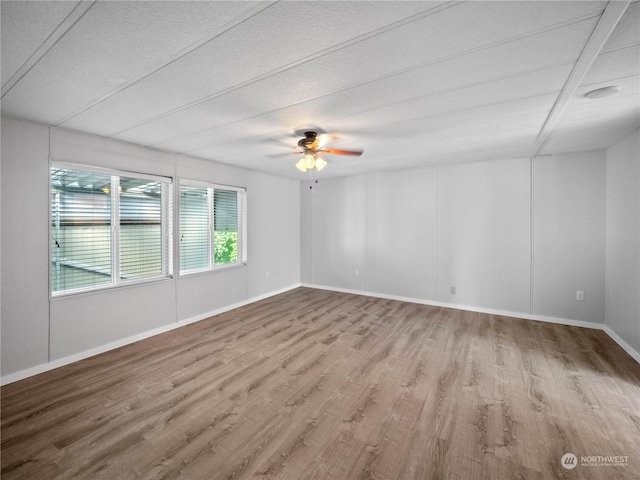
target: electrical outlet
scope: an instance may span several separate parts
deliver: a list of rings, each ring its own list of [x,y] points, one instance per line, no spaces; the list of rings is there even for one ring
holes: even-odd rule
[[[455,286],[451,286],[450,289],[450,293],[451,295],[455,295],[456,293],[456,288]]]
[[[355,269],[354,274],[357,278],[360,274],[359,269]]]
[[[270,278],[270,273],[268,270],[265,275],[265,278],[268,279]]]
[[[578,290],[576,293],[576,300],[581,301],[585,300],[584,299],[584,291],[582,291]]]

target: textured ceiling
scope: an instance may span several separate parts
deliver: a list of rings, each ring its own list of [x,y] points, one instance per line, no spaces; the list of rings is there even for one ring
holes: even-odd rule
[[[116,2],[2,1],[2,114],[294,178],[307,178],[293,167],[298,157],[289,153],[297,143],[294,133],[313,127],[327,133],[329,147],[365,149],[362,157],[328,156],[329,165],[320,175],[326,177],[389,169],[607,148],[640,126],[640,4],[626,1],[304,2],[120,1]],[[586,100],[584,93],[608,85],[619,86],[619,95],[597,100]]]

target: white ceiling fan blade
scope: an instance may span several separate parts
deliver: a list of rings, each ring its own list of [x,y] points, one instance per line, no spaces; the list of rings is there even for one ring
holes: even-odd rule
[[[315,149],[321,149],[326,146],[329,141],[331,140],[331,136],[327,134],[323,133],[323,134],[318,135],[316,142]]]

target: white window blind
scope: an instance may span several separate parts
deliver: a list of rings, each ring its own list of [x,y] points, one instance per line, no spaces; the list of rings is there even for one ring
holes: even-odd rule
[[[171,180],[166,178],[135,176],[122,176],[110,173],[97,173],[55,166],[51,170],[51,258],[52,262],[51,285],[53,294],[79,290],[91,289],[131,281],[170,276],[172,268],[171,255],[171,199],[172,195]]]
[[[246,193],[243,188],[193,185],[188,183],[180,186],[180,272],[184,273],[215,268],[221,266],[246,263],[247,254],[246,239]]]
[[[163,199],[170,196],[170,185],[150,180],[120,177],[121,194],[119,195],[120,211],[120,253],[119,257],[120,265],[120,279],[128,279],[167,275],[169,268],[168,262],[169,256],[167,250],[168,242],[163,241],[163,211],[167,211],[167,206],[163,204]]]
[[[51,247],[52,269],[51,276],[53,292],[111,284],[111,261],[112,255],[111,232],[111,198],[112,180],[110,175],[79,172],[54,168],[51,172]]]
[[[207,188],[180,186],[180,271],[185,272],[201,270],[210,268],[209,259],[210,242],[208,233],[210,204]]]

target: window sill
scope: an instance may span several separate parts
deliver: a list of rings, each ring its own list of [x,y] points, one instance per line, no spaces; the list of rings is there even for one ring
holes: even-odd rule
[[[203,275],[210,274],[214,274],[222,272],[246,267],[248,263],[236,263],[232,264],[218,266],[212,269],[207,269],[197,270],[186,272],[181,272],[178,276],[178,278],[184,278]]]
[[[155,277],[124,281],[114,284],[102,285],[98,287],[92,287],[80,288],[72,290],[50,293],[50,300],[53,301],[66,298],[80,296],[99,294],[126,288],[134,288],[166,282],[174,280],[174,275],[169,276]]]

